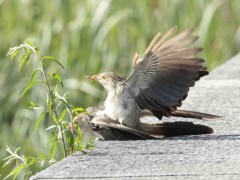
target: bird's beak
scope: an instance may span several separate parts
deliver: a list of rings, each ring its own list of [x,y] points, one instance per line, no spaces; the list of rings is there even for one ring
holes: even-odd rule
[[[93,75],[93,76],[88,77],[88,80],[92,81],[97,80],[97,75]]]

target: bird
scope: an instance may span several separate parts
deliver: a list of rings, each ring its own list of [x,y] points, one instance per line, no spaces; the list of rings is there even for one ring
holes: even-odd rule
[[[207,126],[185,121],[166,122],[153,124],[140,122],[141,129],[139,130],[120,124],[117,121],[113,120],[106,116],[97,116],[98,112],[102,110],[100,109],[102,108],[94,107],[87,108],[85,113],[81,113],[75,117],[72,123],[68,125],[67,129],[73,131],[77,129],[73,127],[76,125],[80,127],[83,135],[83,139],[86,143],[92,140],[135,140],[158,139],[165,137],[179,136],[190,135],[194,135],[211,134],[213,133],[213,129]]]
[[[118,75],[113,72],[104,72],[93,76],[89,76],[89,80],[93,81],[97,81],[104,87],[108,94],[102,110],[97,112],[99,117],[106,116],[122,125],[138,130],[142,129],[140,118],[142,110],[148,110],[160,120],[164,116],[168,117],[172,116],[181,105],[183,100],[187,97],[190,87],[194,86],[196,81],[198,81],[200,78],[209,74],[207,68],[204,64],[204,59],[198,57],[198,55],[202,50],[202,48],[196,47],[190,47],[199,37],[193,35],[194,29],[188,29],[174,36],[177,30],[176,26],[169,30],[162,36],[159,32],[152,40],[143,55],[136,53],[134,54],[132,63],[133,69],[128,77]]]

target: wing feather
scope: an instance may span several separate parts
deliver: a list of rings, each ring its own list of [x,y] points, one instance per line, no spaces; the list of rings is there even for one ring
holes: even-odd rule
[[[202,50],[202,48],[189,48],[187,47],[197,40],[199,36],[192,36],[193,29],[187,30],[172,38],[171,37],[176,30],[176,27],[173,27],[162,37],[159,32],[150,43],[143,57],[138,54],[135,55],[133,59],[133,71],[126,81],[126,82],[135,95],[137,102],[141,108],[150,110],[161,117],[161,115],[170,116],[172,111],[176,110],[176,108],[182,104],[182,102],[187,96],[190,87],[195,85],[195,82],[203,76],[208,74],[207,68],[204,65],[204,60],[197,57]]]
[[[153,52],[155,52],[159,50],[164,44],[171,35],[175,32],[176,32],[177,28],[176,26],[172,28],[163,36],[163,37],[158,40],[160,41],[156,41],[153,46],[151,50]],[[147,53],[146,51],[145,53]]]

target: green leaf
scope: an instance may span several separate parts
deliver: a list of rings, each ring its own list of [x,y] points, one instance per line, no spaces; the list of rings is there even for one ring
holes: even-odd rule
[[[63,126],[64,124],[68,124],[67,125],[71,123],[70,121],[62,121]]]
[[[41,152],[38,152],[38,155],[42,158],[40,159],[48,160],[48,156]]]
[[[15,149],[14,153],[17,154],[18,152],[21,148],[22,147],[19,147]]]
[[[50,96],[51,100],[54,100],[56,96],[55,95],[54,91],[52,90],[50,90]]]
[[[55,159],[52,159],[47,162],[51,165],[57,162]]]
[[[85,147],[87,148],[85,149],[91,149],[95,147],[95,142],[94,144],[95,140],[93,139],[90,141],[89,141]]]
[[[59,117],[59,121],[62,121],[65,116],[65,115],[67,111],[66,109],[64,110],[63,110]]]
[[[34,82],[30,82],[25,88],[22,94],[20,95],[23,96],[32,88],[32,87],[41,82],[42,81],[32,81]]]
[[[20,50],[20,48],[18,47],[14,47],[16,48],[10,48],[7,54],[7,56],[10,56],[11,54],[11,59],[12,59],[19,54]]]
[[[14,157],[12,154],[14,153],[8,151],[10,150],[6,148],[6,151],[10,153],[11,155],[8,156],[3,159],[3,161],[6,161]]]
[[[26,51],[21,60],[19,66],[18,70],[20,70],[22,66],[27,59],[28,62],[29,56],[32,52],[32,50],[30,49]]]
[[[57,60],[53,57],[51,56],[44,56],[43,55],[42,60],[48,60],[52,61],[56,63],[64,69],[64,66]]]
[[[22,164],[18,166],[9,173],[4,179],[4,180],[12,176],[14,176],[13,179],[16,179],[17,176],[22,169],[26,168],[26,165]]]
[[[83,140],[83,135],[80,127],[78,126],[77,127],[78,138],[81,143]]]
[[[52,129],[58,127],[57,125],[53,125],[49,126],[49,127],[45,129],[47,131]]]
[[[42,159],[38,158],[37,158],[33,156],[28,156],[24,159],[26,159],[26,165],[28,166],[40,161]]]
[[[62,130],[61,129],[61,125],[58,125],[58,137],[57,135],[58,140],[62,140],[64,135],[63,134]]]
[[[57,142],[56,142],[52,144],[50,151],[49,158],[50,160],[54,158],[55,151]]]
[[[40,69],[36,69],[36,71],[35,69],[33,73],[32,73],[30,82],[33,82],[34,81],[37,74],[39,70]]]
[[[53,105],[52,99],[54,99],[54,94],[53,96],[52,92],[51,90],[49,95],[48,93],[47,102],[47,109],[51,116],[52,112],[52,103]]]
[[[51,117],[52,117],[54,121],[58,126],[59,122],[57,116],[53,113]]]
[[[12,47],[11,49],[10,47],[6,55],[8,56],[12,55],[15,51],[19,49],[21,47]]]
[[[25,179],[29,179],[30,176],[32,176],[32,171],[29,171],[25,173],[24,178]]]
[[[45,165],[45,164],[49,162],[45,160],[42,160],[41,163],[41,170],[45,169],[48,165],[49,164]]]
[[[71,105],[65,100],[67,99],[61,98],[56,99],[60,101],[70,109],[71,107]]]
[[[70,146],[73,146],[74,144],[74,136],[72,132],[70,131],[65,131],[66,139]]]
[[[52,131],[52,134],[47,144],[48,145],[53,143],[59,140],[57,138],[57,133],[54,131]]]
[[[78,115],[79,112],[85,112],[85,110],[83,108],[79,107],[78,108],[74,108],[72,111],[72,113],[75,113],[75,115]]]
[[[36,131],[38,128],[40,124],[40,123],[44,117],[45,116],[45,112],[41,113],[41,114],[38,118],[35,124],[34,131],[35,134],[36,132]]]
[[[8,161],[4,163],[5,164],[1,167],[3,168],[7,166],[17,158],[11,157],[12,158],[8,159]],[[3,159],[6,160],[6,159],[7,158]]]
[[[61,78],[60,78],[59,74],[55,73],[51,73],[50,76],[54,77],[61,85],[63,88],[63,83]]]
[[[69,93],[70,95],[70,90],[68,90],[64,93],[63,97],[68,97]]]
[[[28,41],[26,41],[26,44],[30,45],[32,48],[36,49],[36,47],[35,44],[34,46],[32,42]]]
[[[29,104],[29,107],[27,108],[34,109],[42,109],[44,108],[40,106],[31,101]]]
[[[28,41],[26,41],[26,43],[29,47],[30,46],[31,49],[35,49],[34,50],[38,56],[42,56],[40,54],[40,52],[37,46],[35,46],[32,42]]]

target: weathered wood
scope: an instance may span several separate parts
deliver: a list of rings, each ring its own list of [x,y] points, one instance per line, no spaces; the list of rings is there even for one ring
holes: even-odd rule
[[[185,136],[173,138],[165,138],[161,140],[133,141],[103,141],[95,143],[97,146],[92,153],[85,155],[78,153],[70,157],[31,177],[32,180],[39,179],[90,179],[94,178],[113,179],[205,179],[228,179],[240,177],[240,55],[238,55],[216,69],[207,77],[197,83],[195,87],[191,89],[189,96],[183,104],[183,109],[187,109],[220,115],[224,117],[220,120],[213,120],[209,121],[203,120],[195,120],[194,122],[212,127],[215,132],[213,135],[189,136]],[[171,118],[170,121],[183,120],[182,118]],[[190,118],[185,121],[192,121]]]

